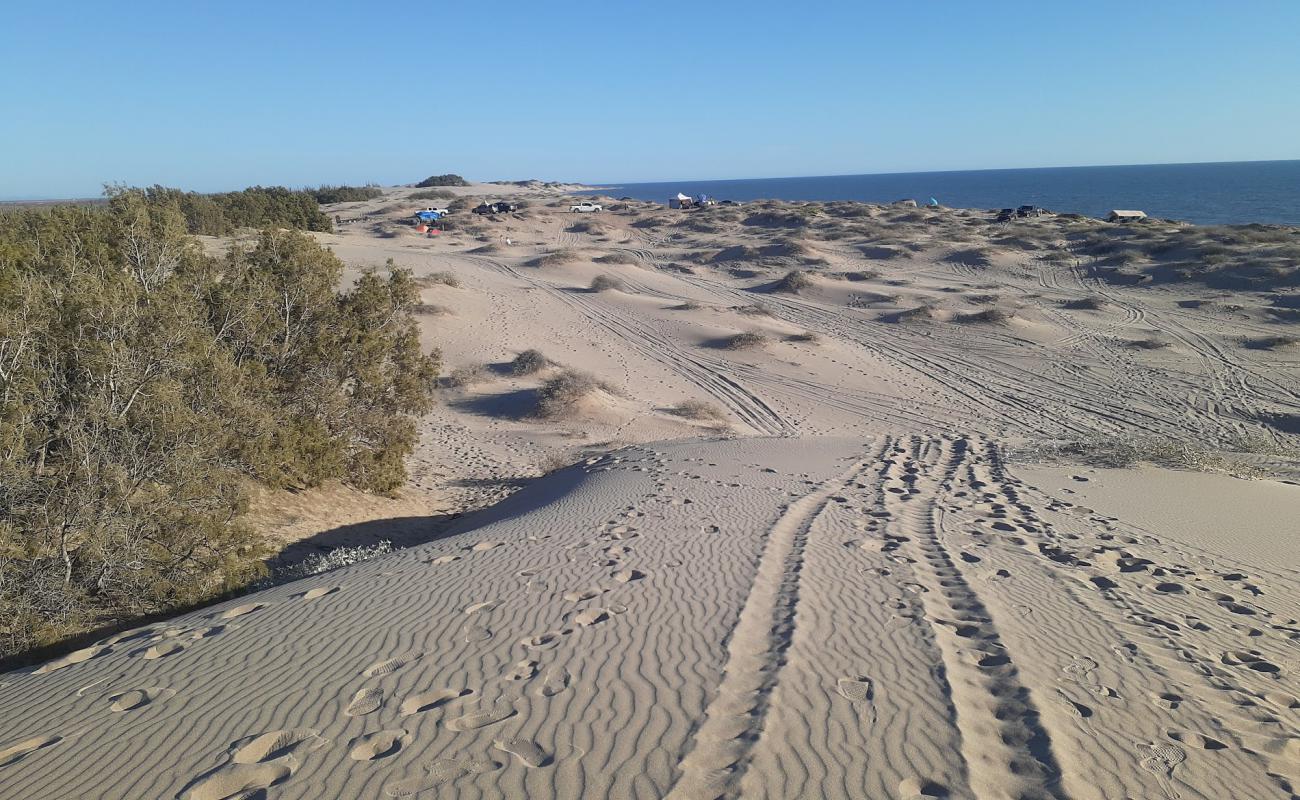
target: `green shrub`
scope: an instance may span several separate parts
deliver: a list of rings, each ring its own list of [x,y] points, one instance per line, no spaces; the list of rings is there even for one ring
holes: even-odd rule
[[[416,188],[442,187],[449,186],[463,187],[471,185],[462,177],[455,174],[432,175],[416,184]]]
[[[361,187],[349,186],[324,186],[307,190],[319,204],[327,204],[366,201],[382,196],[382,190],[373,184]]]

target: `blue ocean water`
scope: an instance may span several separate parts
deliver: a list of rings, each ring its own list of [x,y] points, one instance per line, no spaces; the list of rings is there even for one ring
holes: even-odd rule
[[[1031,204],[1057,211],[1102,217],[1112,209],[1139,209],[1154,217],[1182,220],[1199,224],[1276,223],[1300,225],[1300,160],[1277,161],[987,170],[708,181],[679,181],[614,185],[593,193],[664,202],[679,191],[689,195],[706,194],[719,199],[845,200],[884,203],[910,197],[924,204],[932,197],[947,207],[1000,208]]]

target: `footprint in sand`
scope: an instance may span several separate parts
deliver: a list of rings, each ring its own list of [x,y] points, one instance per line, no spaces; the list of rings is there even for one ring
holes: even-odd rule
[[[317,730],[308,728],[277,730],[258,735],[237,749],[233,754],[232,762],[236,764],[252,764],[272,761],[298,751],[311,751],[327,745],[328,741],[320,737]]]
[[[533,741],[519,737],[511,737],[494,740],[493,746],[497,749],[515,756],[525,767],[536,768],[544,766],[549,760],[549,756]]]
[[[1180,796],[1172,787],[1172,774],[1174,769],[1186,760],[1186,752],[1180,747],[1174,745],[1158,744],[1140,746],[1147,754],[1139,761],[1141,767],[1154,774],[1162,790],[1170,800],[1177,800]]]
[[[355,738],[350,743],[349,757],[356,761],[372,761],[384,758],[395,754],[403,748],[409,740],[409,734],[404,730],[382,730]]]
[[[843,697],[854,702],[867,702],[871,700],[872,694],[872,684],[869,678],[859,676],[855,678],[840,678],[837,682],[837,692]]]
[[[497,703],[489,708],[469,713],[449,720],[446,724],[447,729],[454,731],[461,732],[482,728],[501,722],[515,715],[518,711],[512,706],[505,703]]]
[[[615,581],[621,583],[627,583],[640,580],[645,577],[645,573],[636,569],[625,569],[612,576]]]
[[[949,796],[949,792],[942,786],[934,782],[914,777],[909,777],[900,782],[898,789],[898,793],[901,800],[930,800]]]
[[[108,697],[111,711],[118,713],[136,710],[155,702],[159,702],[168,699],[176,694],[175,690],[161,687],[150,687],[142,689],[135,689],[113,694]]]
[[[463,757],[454,759],[444,759],[432,762],[424,766],[422,775],[387,784],[384,788],[385,795],[389,797],[407,797],[429,789],[448,784],[468,775],[485,773],[499,769],[502,765],[490,759]]]
[[[357,691],[345,711],[346,715],[350,717],[361,716],[374,712],[382,706],[383,700],[383,694],[381,690],[376,688],[365,688]]]
[[[154,660],[166,657],[175,654],[184,650],[184,646],[175,641],[168,641],[153,646],[147,649],[143,654],[144,660]]]
[[[254,603],[242,605],[228,610],[219,615],[221,619],[228,620],[237,618],[257,611],[265,607],[264,604]]]
[[[472,643],[485,641],[491,639],[493,635],[492,631],[485,623],[471,621],[464,624],[461,629],[462,637],[465,643]]]
[[[186,800],[229,800],[233,798],[243,798],[264,797],[266,790],[287,780],[292,775],[291,758],[260,764],[232,764],[201,777],[181,796]]]
[[[399,713],[403,716],[408,716],[440,707],[451,701],[473,693],[470,689],[458,689],[442,688],[411,695],[405,698],[399,708]]]
[[[106,645],[97,645],[75,651],[58,659],[49,662],[36,669],[33,674],[39,675],[49,673],[96,658],[111,652],[111,648]]]
[[[448,564],[459,560],[463,557],[459,555],[444,555],[430,559],[425,562],[430,565],[439,566]]]
[[[503,546],[504,542],[494,541],[482,541],[473,545],[468,549],[473,552],[481,552],[491,550]]]
[[[331,586],[329,587],[320,587],[314,588],[302,594],[303,600],[314,600],[334,593],[340,590],[340,586]]]
[[[363,677],[378,677],[392,674],[403,667],[420,659],[424,654],[420,651],[411,651],[373,664],[362,672]]]
[[[537,694],[543,697],[552,697],[564,691],[569,685],[571,677],[568,671],[563,666],[553,666],[546,671],[541,684],[537,690]]]
[[[520,644],[526,648],[532,650],[548,650],[558,646],[565,632],[557,630],[547,632],[529,637],[520,640]]]
[[[485,601],[472,604],[463,608],[463,613],[467,615],[471,615],[482,612],[489,612],[500,606],[500,601]]]
[[[572,603],[586,601],[598,597],[602,591],[595,589],[587,589],[569,592],[562,596],[564,600]]]
[[[574,623],[581,627],[588,627],[593,626],[608,619],[609,615],[606,609],[596,608],[582,611],[574,617]]]
[[[515,664],[513,668],[505,675],[507,679],[513,681],[520,681],[529,680],[537,674],[538,661],[533,660],[521,660]]]
[[[36,736],[8,746],[0,748],[0,768],[16,763],[36,751],[52,746],[62,739],[58,736]]]

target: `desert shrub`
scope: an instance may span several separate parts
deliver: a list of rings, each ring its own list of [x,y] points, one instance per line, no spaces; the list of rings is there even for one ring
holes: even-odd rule
[[[816,344],[820,343],[821,339],[819,335],[814,332],[809,331],[805,331],[800,333],[790,335],[786,337],[787,341],[792,342]]]
[[[409,200],[449,200],[457,197],[456,193],[443,189],[430,189],[411,193],[408,197]]]
[[[797,294],[806,289],[810,288],[815,284],[809,273],[801,270],[794,270],[789,272],[773,285],[773,291],[792,294]]]
[[[602,388],[598,380],[590,374],[575,370],[566,370],[547,380],[538,391],[537,406],[538,415],[545,418],[557,418],[565,416],[574,411],[576,406]]]
[[[1105,305],[1105,300],[1096,296],[1088,296],[1086,297],[1069,300],[1062,302],[1062,307],[1066,309],[1077,310],[1101,310]]]
[[[1245,339],[1242,345],[1250,349],[1263,350],[1270,350],[1294,346],[1300,343],[1300,338],[1287,335],[1275,335],[1271,336]]]
[[[412,310],[416,315],[435,316],[443,316],[453,314],[452,310],[447,306],[435,304],[420,303],[414,306]]]
[[[748,316],[755,316],[770,317],[774,316],[770,307],[761,303],[753,303],[748,305],[735,307],[735,312]]]
[[[767,344],[768,338],[763,334],[756,332],[743,332],[724,339],[723,348],[731,350],[742,350],[758,348]]]
[[[488,380],[491,376],[487,367],[482,364],[468,364],[456,368],[447,375],[443,382],[445,386],[452,388],[465,388]]]
[[[292,231],[263,232],[250,249],[235,247],[223,258],[209,256],[185,233],[186,221],[178,202],[160,202],[142,190],[119,190],[104,208],[63,208],[0,217],[0,593],[0,658],[100,625],[190,604],[239,588],[258,576],[266,545],[241,521],[249,480],[274,488],[313,486],[334,478],[366,490],[390,491],[405,481],[404,460],[416,441],[414,416],[428,409],[438,361],[420,352],[414,283],[407,271],[364,275],[348,291],[338,291],[343,264],[309,237]]]
[[[459,187],[470,186],[469,182],[459,175],[453,174],[443,174],[428,177],[416,184],[416,188],[423,188],[453,186]]]
[[[300,230],[329,232],[333,229],[331,219],[320,210],[318,202],[310,192],[290,190],[283,187],[252,187],[236,192],[200,194],[155,185],[145,189],[110,187],[107,191],[110,199],[122,194],[129,194],[141,199],[150,206],[177,210],[183,217],[189,233],[209,235],[226,235],[238,228],[288,228]]]
[[[552,363],[539,350],[530,349],[519,353],[510,365],[510,371],[512,375],[519,376],[531,375],[549,367]]]
[[[1258,468],[1228,459],[1223,456],[1186,442],[1160,437],[1129,437],[1124,439],[1092,439],[1079,441],[1034,443],[1012,453],[1012,457],[1018,460],[1033,462],[1057,462],[1072,463],[1104,468],[1128,468],[1144,462],[1175,469],[1211,472],[1223,472],[1244,477],[1255,477],[1262,473]],[[1232,443],[1242,452],[1255,452],[1248,442],[1239,441]],[[1258,452],[1273,452],[1273,445],[1269,443]]]
[[[879,272],[868,270],[857,270],[855,271],[847,271],[838,273],[838,277],[848,281],[857,282],[863,282],[876,279],[880,277]]]
[[[687,301],[671,307],[671,310],[688,311],[700,310],[703,306],[697,302],[691,301]]]
[[[459,277],[453,273],[446,271],[438,271],[421,277],[415,280],[416,284],[419,288],[427,288],[438,285],[444,285],[453,288],[458,288],[462,285]],[[393,263],[390,258],[389,264],[390,270]]]
[[[382,196],[382,190],[375,185],[359,186],[323,186],[306,190],[320,204],[366,201]]]
[[[591,281],[590,290],[594,292],[600,292],[612,290],[627,292],[628,288],[626,282],[621,278],[617,276],[606,274],[599,274]]]
[[[579,259],[579,253],[575,250],[567,248],[563,248],[540,255],[528,262],[530,266],[538,267],[557,266],[572,263]]]
[[[1145,350],[1156,350],[1166,348],[1170,346],[1169,342],[1155,338],[1146,338],[1146,339],[1127,341],[1124,346],[1134,349]]]
[[[683,418],[698,421],[720,421],[725,420],[727,416],[725,411],[714,403],[696,399],[681,402],[670,409],[670,413]]]
[[[611,253],[594,258],[595,263],[619,265],[631,265],[636,263],[636,260],[631,256],[625,253],[617,252],[619,253]]]
[[[1013,313],[1000,309],[986,309],[981,311],[970,313],[957,315],[953,320],[959,323],[991,323],[998,324],[1007,322],[1013,317]]]

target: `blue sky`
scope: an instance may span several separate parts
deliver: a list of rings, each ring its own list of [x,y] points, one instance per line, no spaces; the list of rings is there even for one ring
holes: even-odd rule
[[[545,178],[597,182],[809,175],[1008,167],[1300,158],[1300,2],[1105,1],[780,3],[727,1],[566,3],[494,1],[464,3],[252,2],[9,2],[0,29],[0,198],[94,196],[104,182],[159,183],[200,190],[236,189],[251,184],[404,183],[449,170],[477,179]]]

